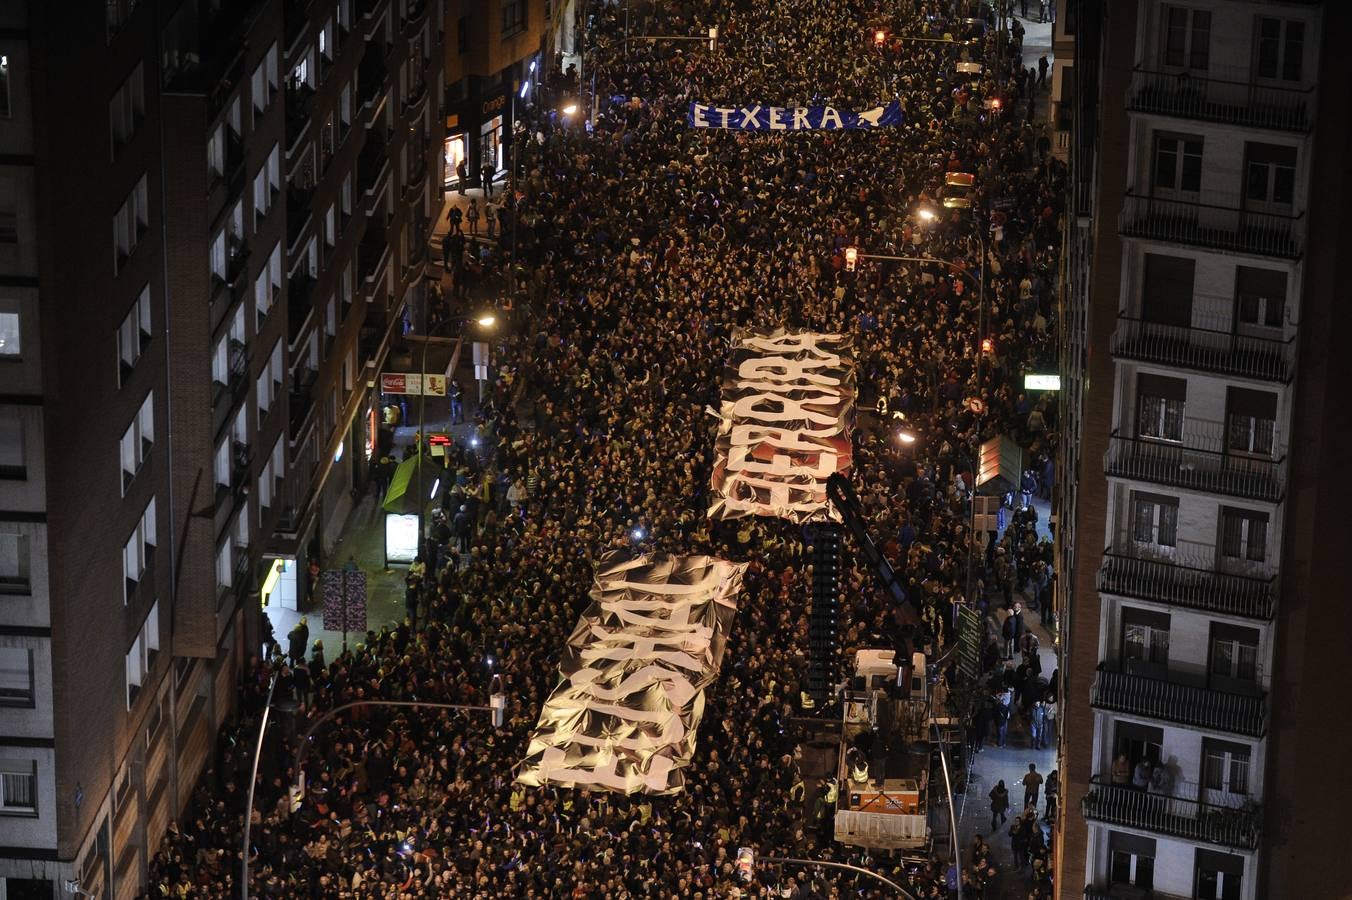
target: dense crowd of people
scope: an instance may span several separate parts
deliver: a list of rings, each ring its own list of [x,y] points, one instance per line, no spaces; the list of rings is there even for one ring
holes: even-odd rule
[[[735,872],[737,848],[860,864],[907,883],[917,897],[945,897],[958,876],[978,898],[996,869],[985,852],[957,873],[941,855],[918,867],[831,841],[830,819],[807,816],[790,718],[801,714],[810,579],[804,577],[802,532],[778,520],[708,521],[707,511],[719,373],[733,327],[777,325],[854,334],[861,392],[853,475],[867,520],[904,579],[909,603],[895,608],[848,548],[841,661],[861,647],[915,646],[936,654],[953,639],[954,605],[968,591],[968,549],[979,561],[974,602],[1043,581],[1046,549],[1018,527],[990,546],[967,525],[979,443],[1004,432],[1027,447],[1035,491],[1049,490],[1056,406],[1022,392],[1020,373],[1054,364],[1055,287],[1063,173],[1031,119],[1034,79],[1021,67],[1018,38],[976,28],[965,52],[986,64],[979,76],[956,72],[956,46],[896,39],[956,30],[949,3],[803,0],[659,3],[648,26],[663,34],[719,32],[718,47],[622,41],[619,7],[592,3],[587,19],[599,103],[594,126],[541,110],[523,129],[516,189],[494,206],[499,242],[493,250],[455,242],[500,274],[518,332],[498,342],[505,370],[476,429],[477,451],[460,455],[454,498],[410,584],[411,621],[367,633],[362,644],[329,660],[306,658],[304,639],[248,670],[239,726],[225,731],[184,823],[172,827],[152,865],[153,897],[235,897],[253,735],[274,676],[284,712],[261,754],[251,844],[253,895],[266,898],[623,897],[829,896],[844,885],[871,897],[877,885],[824,870],[760,867],[748,883]],[[710,693],[685,791],[658,797],[519,787],[512,778],[602,551],[632,545],[638,534],[644,549],[709,553],[749,563],[719,682]],[[873,130],[756,135],[687,128],[688,101],[866,108],[896,96],[906,108],[902,127]],[[334,717],[307,748],[305,799],[291,803],[298,736],[318,713],[355,700],[392,699],[483,705],[496,675],[510,696],[502,728],[461,712],[360,705]],[[973,211],[941,206],[944,175],[955,170],[976,174]],[[957,268],[920,263],[843,265],[848,245],[878,254],[943,258]],[[433,319],[469,302],[458,288],[437,299]],[[577,92],[581,86],[556,70],[552,89]],[[1040,875],[1029,896],[1049,896],[1050,882]],[[899,445],[898,423],[919,440]]]

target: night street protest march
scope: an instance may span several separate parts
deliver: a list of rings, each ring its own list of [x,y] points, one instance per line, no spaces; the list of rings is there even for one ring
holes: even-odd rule
[[[830,130],[863,129],[901,125],[903,117],[900,101],[895,100],[857,113],[826,106],[798,107],[781,107],[754,105],[739,107],[718,106],[691,102],[686,121],[691,127],[755,131]]]

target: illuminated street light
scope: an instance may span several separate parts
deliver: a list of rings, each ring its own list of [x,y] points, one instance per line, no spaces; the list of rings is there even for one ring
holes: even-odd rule
[[[907,445],[915,443],[917,439],[914,434],[906,431],[899,431],[896,436],[900,442]]]
[[[848,272],[854,272],[857,266],[858,252],[858,247],[847,247],[845,251],[845,270]]]
[[[881,47],[886,42],[886,32],[881,29],[874,32],[874,41],[875,45]]]
[[[578,108],[575,103],[571,103],[562,108],[561,113],[566,116],[570,116],[576,113]]]
[[[927,207],[922,207],[916,210],[917,217],[924,222],[931,222],[938,218],[934,210]]]
[[[991,354],[994,349],[994,344],[992,338],[983,338],[981,344],[981,350],[983,354]]]
[[[481,316],[476,320],[478,325],[485,328],[489,328],[496,324],[496,316],[490,313]]]

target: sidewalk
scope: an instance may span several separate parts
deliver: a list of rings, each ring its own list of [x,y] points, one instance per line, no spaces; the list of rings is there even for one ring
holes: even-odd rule
[[[1022,810],[1023,793],[1022,780],[1032,762],[1044,779],[1057,766],[1055,741],[1045,749],[1033,750],[1030,745],[1030,737],[1020,715],[1016,714],[1010,721],[1006,746],[1000,749],[989,738],[971,763],[964,796],[954,798],[959,807],[959,837],[965,865],[974,836],[980,833],[992,849],[992,860],[1000,869],[990,897],[1026,897],[1030,869],[1019,872],[1013,868],[1009,832],[1010,821]],[[1058,668],[1054,631],[1040,623],[1040,615],[1029,611],[1025,616],[1025,624],[1039,638],[1039,656],[1044,679]],[[992,832],[988,792],[1002,779],[1010,796],[1009,820]],[[1051,538],[1047,525],[1050,509],[1047,500],[1034,498],[1033,503],[1038,511],[1038,532],[1040,538]],[[1040,817],[1046,812],[1045,790],[1039,793],[1038,808]],[[1001,602],[998,591],[991,594],[990,618],[994,616],[995,605]],[[1050,825],[1040,821],[1045,836],[1050,843]],[[1030,597],[1025,591],[1021,598],[1027,611]]]
[[[340,568],[353,559],[367,577],[367,629],[348,633],[349,648],[364,641],[366,630],[378,631],[384,625],[396,625],[405,619],[404,580],[406,566],[400,565],[388,570],[384,566],[384,515],[377,497],[368,491],[351,511],[331,554],[321,561],[321,569]],[[327,660],[332,659],[341,652],[343,641],[342,632],[323,629],[323,603],[313,596],[303,611],[284,609],[274,604],[265,610],[274,627],[274,634],[285,652],[287,635],[303,614],[307,617],[311,646],[315,640],[322,640]],[[433,410],[429,404],[426,426],[429,432],[449,432],[458,443],[468,441],[473,431],[473,416],[478,407],[472,392],[467,392],[465,400],[465,422],[452,426],[443,408]],[[413,435],[418,429],[416,422],[395,429],[394,456],[402,459],[404,450],[413,444]]]

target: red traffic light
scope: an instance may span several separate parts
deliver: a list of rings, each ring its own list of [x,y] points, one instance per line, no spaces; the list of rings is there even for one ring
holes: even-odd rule
[[[858,250],[856,247],[848,247],[845,251],[845,268],[847,272],[854,272],[857,266]]]

